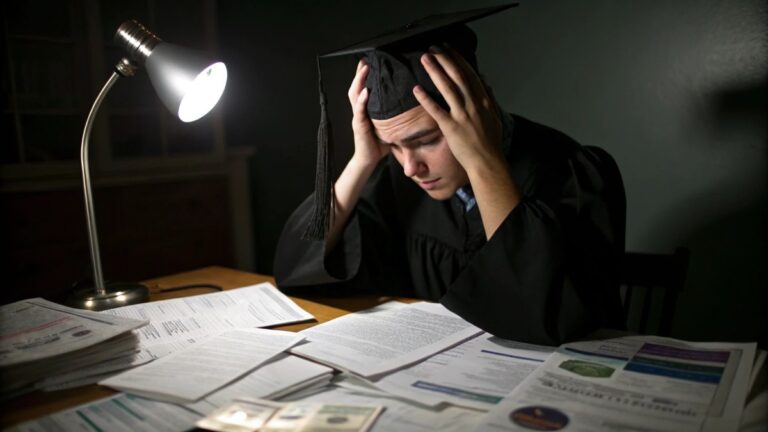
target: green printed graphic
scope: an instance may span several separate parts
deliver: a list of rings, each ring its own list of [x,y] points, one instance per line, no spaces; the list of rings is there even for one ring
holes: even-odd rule
[[[615,369],[611,367],[596,363],[589,362],[581,360],[566,360],[559,365],[560,368],[581,376],[597,378],[607,378],[611,377]]]

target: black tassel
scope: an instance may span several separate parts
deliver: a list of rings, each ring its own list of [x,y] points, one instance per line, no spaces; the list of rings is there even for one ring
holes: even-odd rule
[[[320,122],[317,137],[317,151],[314,202],[314,209],[309,223],[301,238],[305,240],[324,240],[330,227],[332,210],[334,205],[334,199],[333,186],[331,181],[332,171],[332,158],[333,150],[330,123],[327,112],[327,99],[323,87],[320,66],[320,61],[318,56],[317,61],[320,110]]]

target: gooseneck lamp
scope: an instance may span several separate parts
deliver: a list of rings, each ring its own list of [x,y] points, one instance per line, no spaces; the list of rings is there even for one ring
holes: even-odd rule
[[[120,25],[115,36],[115,43],[124,49],[127,54],[115,65],[115,70],[97,96],[87,117],[82,137],[80,158],[85,201],[85,206],[94,285],[81,288],[72,293],[67,302],[71,306],[93,310],[101,310],[148,301],[149,288],[137,283],[105,283],[102,271],[88,160],[88,150],[93,121],[105,97],[118,78],[133,76],[141,65],[145,66],[153,87],[166,107],[183,122],[192,122],[204,116],[216,105],[224,90],[227,78],[227,70],[222,62],[212,61],[194,51],[165,42],[134,20],[129,20]]]

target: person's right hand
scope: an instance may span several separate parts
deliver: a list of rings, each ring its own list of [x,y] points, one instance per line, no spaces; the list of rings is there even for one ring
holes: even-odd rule
[[[375,135],[373,126],[366,110],[369,92],[365,85],[366,78],[369,71],[369,66],[361,59],[358,64],[355,76],[348,91],[348,95],[352,110],[353,115],[352,126],[354,137],[355,152],[353,158],[365,165],[374,166],[384,157],[389,153],[389,146],[382,144]]]

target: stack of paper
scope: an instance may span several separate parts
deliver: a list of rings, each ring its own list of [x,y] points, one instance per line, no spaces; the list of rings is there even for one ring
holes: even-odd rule
[[[62,306],[40,298],[34,298],[0,306],[0,397],[8,397],[37,389],[44,379],[78,370],[87,369],[95,365],[132,354],[136,349],[139,340],[130,331],[146,324],[146,320],[142,320],[109,315]]]
[[[133,332],[138,339],[137,350],[126,355],[81,371],[58,375],[45,380],[41,385],[44,390],[58,390],[97,382],[128,368],[138,366],[186,348],[199,341],[226,330],[263,327],[293,323],[313,319],[312,315],[302,309],[268,282],[256,285],[214,293],[195,296],[134,305],[108,310],[101,313],[110,316],[147,320],[149,324]]]

